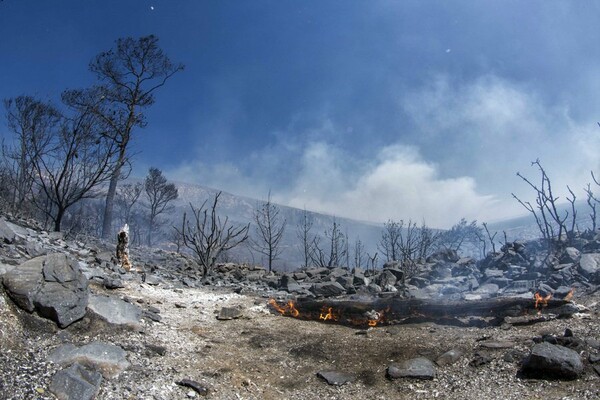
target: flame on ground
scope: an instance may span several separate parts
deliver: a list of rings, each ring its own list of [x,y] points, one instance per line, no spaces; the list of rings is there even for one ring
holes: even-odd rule
[[[300,313],[299,312],[296,308],[294,302],[290,299],[285,306],[281,306],[277,303],[275,299],[270,299],[268,303],[270,305],[277,311],[281,314],[294,317],[298,317]]]
[[[568,293],[564,298],[563,300],[567,301],[571,301],[573,297],[574,293],[574,288],[571,288],[571,289]]]
[[[385,320],[385,314],[389,312],[389,307],[385,310],[372,310],[364,313],[364,318],[354,318],[346,317],[338,310],[334,307],[325,305],[321,309],[317,319],[316,315],[308,313],[301,313],[296,306],[296,303],[292,300],[287,301],[287,303],[281,305],[274,299],[270,299],[268,303],[272,308],[282,315],[297,318],[311,320],[317,320],[325,322],[338,322],[349,325],[358,326],[365,326],[374,327]]]
[[[319,320],[327,321],[328,320],[336,321],[340,318],[333,311],[333,307],[328,307],[324,306],[321,311],[319,318]]]
[[[548,294],[546,297],[541,296],[539,292],[536,292],[534,296],[535,302],[535,308],[539,310],[541,313],[541,308],[545,307],[548,305],[548,301],[552,298],[552,294]]]

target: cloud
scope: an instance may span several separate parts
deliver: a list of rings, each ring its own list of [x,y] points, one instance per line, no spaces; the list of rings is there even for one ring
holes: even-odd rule
[[[201,156],[207,151],[204,147],[198,149],[198,160],[183,160],[180,165],[167,172],[170,179],[192,182],[263,200],[270,189],[275,201],[281,204],[351,218],[379,222],[389,219],[410,219],[440,228],[449,227],[463,218],[489,222],[527,213],[511,196],[512,191],[525,200],[534,199],[531,189],[515,175],[517,170],[536,181],[539,172],[530,166],[531,161],[540,158],[552,180],[555,193],[564,199],[568,183],[583,200],[583,188],[590,179],[589,171],[600,167],[600,133],[594,120],[576,120],[566,105],[546,101],[534,90],[524,84],[489,75],[462,82],[438,74],[427,85],[397,95],[397,108],[406,115],[407,125],[397,128],[401,134],[385,146],[367,146],[363,143],[348,143],[345,134],[347,127],[322,109],[317,115],[296,114],[286,129],[269,133],[272,142],[239,158],[213,162]]]
[[[380,150],[375,159],[362,169],[346,169],[345,165],[352,165],[351,156],[333,147],[321,142],[310,144],[303,156],[303,167],[299,174],[292,191],[288,194],[277,194],[276,200],[294,207],[310,209],[339,216],[384,223],[387,219],[425,221],[429,226],[448,227],[463,217],[474,220],[494,208],[497,202],[493,196],[477,193],[475,181],[471,177],[441,178],[436,165],[422,159],[416,148],[402,145],[390,145]]]

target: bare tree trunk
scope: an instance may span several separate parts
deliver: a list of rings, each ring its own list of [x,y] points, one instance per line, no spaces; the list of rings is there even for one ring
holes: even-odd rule
[[[118,158],[117,163],[110,180],[109,187],[106,197],[103,221],[102,234],[102,239],[110,239],[111,237],[113,215],[114,203],[114,197],[115,199],[117,185],[120,177],[121,169],[125,160],[125,148],[121,147]]]

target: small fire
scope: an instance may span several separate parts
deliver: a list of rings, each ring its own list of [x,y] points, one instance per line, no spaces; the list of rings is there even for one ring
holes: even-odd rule
[[[377,326],[378,323],[384,320],[385,313],[389,311],[389,306],[386,310],[382,310],[378,311],[372,310],[366,313],[365,314],[368,319],[368,321],[367,319],[368,326],[373,327]]]
[[[539,292],[536,292],[534,296],[535,300],[535,308],[539,311],[541,311],[541,308],[545,307],[548,305],[548,301],[552,298],[552,294],[548,294],[546,297],[541,296]]]
[[[326,307],[324,306],[320,314],[319,319],[325,321],[330,320],[337,321],[338,319],[337,315],[335,315],[333,311],[333,307]]]
[[[295,301],[289,300],[288,302],[285,306],[281,306],[277,303],[275,299],[270,299],[268,303],[270,305],[277,311],[281,314],[290,316],[294,317],[298,317],[300,313],[299,312],[296,308],[294,302]]]
[[[574,293],[574,288],[571,288],[571,289],[568,293],[564,298],[563,300],[567,301],[571,301],[573,297]]]

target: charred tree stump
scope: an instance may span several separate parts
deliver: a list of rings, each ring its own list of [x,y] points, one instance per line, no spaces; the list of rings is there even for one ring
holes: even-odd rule
[[[129,257],[129,250],[128,246],[129,236],[129,228],[126,223],[118,233],[117,238],[116,257],[121,267],[127,271],[131,271],[130,270],[132,266]]]
[[[552,313],[560,315],[571,314],[575,312],[574,307],[568,307],[568,300],[546,298],[541,300],[521,298],[495,298],[466,301],[423,300],[415,299],[387,298],[370,301],[348,300],[318,300],[302,298],[296,301],[290,301],[286,303],[278,303],[272,299],[269,303],[272,309],[283,315],[305,320],[313,320],[327,322],[333,322],[345,325],[358,327],[426,322],[432,322],[462,326],[485,325],[497,325],[503,322],[505,317],[516,317],[528,315],[548,314]],[[460,320],[472,318],[478,319],[472,322]]]

